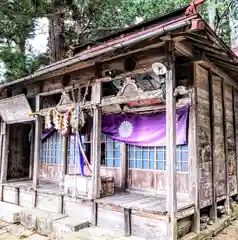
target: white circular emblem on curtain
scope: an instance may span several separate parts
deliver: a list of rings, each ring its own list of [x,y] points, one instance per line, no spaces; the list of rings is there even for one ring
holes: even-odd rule
[[[127,138],[131,136],[133,132],[133,126],[130,122],[126,121],[123,121],[120,126],[119,129],[119,135],[124,138]]]

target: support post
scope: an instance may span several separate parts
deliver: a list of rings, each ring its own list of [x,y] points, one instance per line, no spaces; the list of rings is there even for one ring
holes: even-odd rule
[[[200,233],[200,203],[199,205],[200,187],[199,165],[198,150],[198,144],[197,125],[198,127],[197,120],[197,96],[196,75],[196,66],[197,65],[193,64],[193,80],[195,84],[194,85],[193,91],[191,93],[191,105],[189,113],[189,164],[190,192],[190,196],[194,203],[195,207],[195,213],[193,217],[192,226],[192,231],[198,234]]]
[[[234,119],[233,117],[234,125],[234,132],[236,148],[236,173],[237,189],[237,194],[238,192],[238,126],[237,128],[238,122],[238,94],[237,90],[233,87],[233,113]]]
[[[5,123],[3,123],[3,126],[2,131],[4,136],[3,137],[3,143],[2,154],[1,171],[1,178],[0,182],[1,184],[5,182],[6,182],[7,178],[8,159],[9,147],[9,142],[10,126]]]
[[[176,103],[174,95],[174,91],[176,83],[175,76],[175,66],[173,52],[173,42],[171,41],[166,42],[168,58],[168,65],[166,81],[166,145],[167,149],[166,154],[166,182],[167,186],[166,197],[167,208],[170,218],[170,222],[168,228],[168,239],[173,240],[177,239],[177,221],[176,217],[177,207],[177,197],[176,193],[177,191],[176,164]]]
[[[100,175],[101,155],[101,108],[97,107],[99,106],[94,106],[93,111],[93,134],[92,138],[93,160],[92,174],[93,190],[92,195],[93,199],[97,199],[100,198],[100,190],[101,182]]]
[[[127,179],[127,160],[126,162],[127,158],[127,145],[124,143],[120,143],[120,187],[122,191],[125,191],[126,187]]]
[[[30,145],[30,157],[29,172],[29,179],[32,179],[33,175],[33,170],[34,154],[34,139],[35,135],[34,124],[32,121],[31,125],[32,137]]]
[[[224,79],[222,79],[222,100],[223,118],[223,123],[224,139],[224,143],[225,161],[225,173],[226,191],[226,197],[225,204],[226,214],[229,215],[230,215],[230,200],[229,202],[230,194],[229,177],[228,160],[228,150],[227,137],[226,114],[226,109],[224,89]]]
[[[101,123],[102,125],[101,118],[102,117],[101,108],[97,105],[100,103],[101,99],[101,84],[102,83],[98,82],[92,86],[92,103],[94,104],[93,109],[93,117],[92,138],[92,170],[92,194],[91,196],[94,201],[93,203],[92,212],[92,225],[96,226],[97,222],[97,203],[95,203],[95,199],[96,199],[100,198],[101,180],[100,176],[101,154]]]
[[[33,179],[33,189],[36,189],[38,185],[39,177],[40,164],[41,150],[41,143],[42,125],[41,116],[37,115],[35,117],[35,137],[34,141],[35,145],[34,152],[34,160]],[[36,111],[39,111],[40,109],[40,97],[38,94],[36,97]]]
[[[212,206],[210,210],[209,216],[212,221],[215,222],[217,219],[217,207],[216,188],[216,163],[215,146],[215,125],[214,116],[215,118],[214,111],[214,105],[213,86],[213,77],[212,70],[210,70],[209,73],[209,93],[210,109],[209,107],[210,114],[209,112],[210,117],[211,141],[211,150],[212,170]]]

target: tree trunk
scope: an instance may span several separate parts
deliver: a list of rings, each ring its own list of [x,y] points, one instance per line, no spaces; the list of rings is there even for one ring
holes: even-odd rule
[[[64,20],[64,16],[63,9],[60,10],[62,11],[57,12],[51,17],[49,19],[49,41],[50,61],[51,63],[56,62],[62,60],[65,56],[66,51],[65,40],[64,34],[65,34]]]
[[[208,18],[209,26],[213,29],[211,30],[215,30],[216,20],[216,7],[215,9],[216,0],[210,0],[208,3]]]
[[[234,3],[230,9],[229,17],[230,31],[230,36],[231,48],[236,55],[238,56],[238,4],[235,0]]]

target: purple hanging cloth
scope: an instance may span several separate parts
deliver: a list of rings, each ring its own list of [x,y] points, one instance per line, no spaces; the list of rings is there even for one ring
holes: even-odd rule
[[[44,141],[45,140],[52,135],[52,132],[53,134],[56,130],[53,126],[52,128],[46,129],[44,129],[41,136],[41,140]]]
[[[108,115],[104,115],[102,119],[102,130],[104,134],[115,140],[129,144],[140,146],[166,146],[166,112],[159,112],[161,113],[147,114],[134,114]],[[187,144],[187,127],[189,107],[185,106],[176,110],[176,141],[177,145]]]

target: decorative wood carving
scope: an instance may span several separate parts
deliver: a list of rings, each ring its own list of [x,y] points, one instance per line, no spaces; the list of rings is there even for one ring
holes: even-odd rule
[[[143,90],[139,88],[135,81],[135,80],[130,77],[127,77],[125,81],[121,90],[118,92],[117,96],[128,96],[135,95],[143,93]]]
[[[64,93],[63,91],[59,102],[56,107],[59,107],[63,105],[73,104],[73,103],[69,95],[69,93],[64,91]]]

